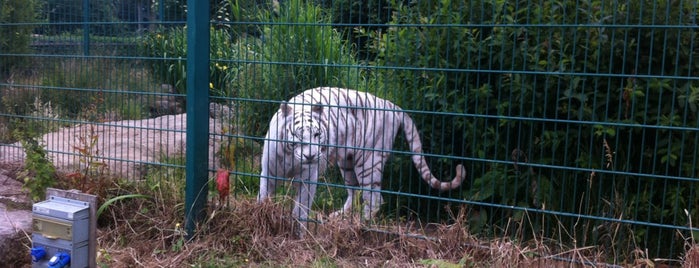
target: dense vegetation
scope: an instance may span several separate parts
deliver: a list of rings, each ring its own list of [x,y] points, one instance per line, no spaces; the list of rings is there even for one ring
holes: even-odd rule
[[[696,3],[671,4],[667,1],[637,1],[629,5],[603,1],[563,1],[532,4],[527,1],[488,1],[470,4],[459,1],[422,2],[411,5],[397,4],[389,29],[376,36],[372,49],[378,53],[376,66],[412,68],[382,68],[378,76],[379,87],[405,108],[448,113],[436,116],[431,113],[417,113],[413,116],[420,122],[428,152],[475,158],[470,168],[471,184],[465,187],[463,198],[467,200],[621,219],[631,219],[663,224],[685,224],[691,221],[682,209],[688,209],[694,223],[699,218],[695,207],[699,202],[695,183],[688,179],[698,175],[696,150],[699,140],[697,109],[699,102],[699,83],[696,79],[699,63],[696,47],[699,42],[696,29],[665,27],[671,25],[696,27],[695,17],[699,14]],[[558,217],[542,213],[543,221],[531,224],[534,229],[554,237],[561,227],[572,232],[559,238],[625,248],[663,244],[662,239],[674,236],[674,231],[640,226],[622,226],[619,236],[619,224]],[[474,227],[506,226],[511,219],[524,219],[525,213],[520,210],[491,208],[478,209]],[[681,242],[661,249],[679,248]],[[433,167],[444,166],[435,158]],[[407,162],[398,169],[408,170]],[[656,25],[652,30],[641,26]],[[449,173],[452,168],[438,168]]]
[[[0,54],[8,54],[1,57],[6,58],[0,61],[0,77],[8,75],[13,68],[24,67],[27,63],[26,59],[17,55],[29,53],[30,35],[35,27],[31,24],[27,24],[35,21],[35,10],[37,3],[35,0],[8,0],[4,1],[0,1],[0,34]]]

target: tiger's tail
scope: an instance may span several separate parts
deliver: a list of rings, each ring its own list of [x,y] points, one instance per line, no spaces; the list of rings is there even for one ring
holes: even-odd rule
[[[461,185],[466,175],[466,170],[463,165],[459,164],[456,169],[456,175],[451,181],[445,182],[438,179],[431,172],[422,151],[422,145],[418,130],[413,121],[408,114],[404,113],[402,115],[402,128],[409,144],[410,150],[414,153],[411,157],[416,168],[419,172],[423,180],[433,188],[442,191],[455,189]]]

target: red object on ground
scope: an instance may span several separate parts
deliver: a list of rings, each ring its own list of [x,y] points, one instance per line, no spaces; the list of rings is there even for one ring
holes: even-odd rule
[[[230,189],[229,180],[229,171],[225,169],[219,169],[217,170],[216,179],[216,184],[219,195],[220,201],[222,203],[224,203],[229,194]]]

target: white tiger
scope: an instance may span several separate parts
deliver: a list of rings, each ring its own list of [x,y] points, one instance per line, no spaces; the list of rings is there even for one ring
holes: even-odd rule
[[[465,168],[461,165],[457,165],[456,176],[449,182],[442,182],[433,176],[422,154],[422,146],[418,131],[411,118],[397,105],[368,93],[348,89],[324,87],[320,87],[307,90],[284,103],[272,118],[265,139],[261,163],[260,189],[257,199],[259,203],[274,194],[277,178],[292,178],[297,191],[292,216],[302,222],[301,227],[306,228],[306,222],[316,189],[318,177],[326,170],[328,163],[338,165],[346,185],[362,187],[363,218],[368,219],[373,217],[383,202],[380,192],[383,169],[392,149],[398,130],[401,126],[413,154],[412,161],[424,180],[433,188],[444,191],[454,189],[460,186],[466,174]],[[341,210],[334,213],[335,215],[350,211],[354,197],[360,192],[348,188],[348,197]],[[296,231],[302,236],[301,229]]]

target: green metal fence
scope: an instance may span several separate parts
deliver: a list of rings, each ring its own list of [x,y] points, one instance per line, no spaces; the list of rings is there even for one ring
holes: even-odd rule
[[[456,164],[465,164],[468,174],[462,188],[442,193],[429,190],[411,164],[405,141],[399,137],[384,173],[382,218],[404,220],[448,221],[456,209],[465,207],[470,231],[485,237],[516,236],[525,240],[539,235],[573,246],[596,246],[600,251],[615,252],[609,260],[616,263],[636,249],[647,250],[649,257],[677,258],[687,243],[693,242],[693,222],[698,222],[699,134],[699,35],[697,1],[347,1],[213,1],[201,3],[172,0],[136,1],[31,1],[34,5],[4,1],[0,10],[0,137],[4,162],[21,157],[16,130],[38,136],[58,131],[71,137],[47,134],[43,139],[58,166],[70,169],[85,168],[95,161],[109,166],[110,172],[124,176],[168,178],[157,167],[187,169],[187,208],[202,210],[208,176],[218,168],[232,169],[235,193],[244,198],[256,196],[261,148],[269,119],[281,102],[310,87],[337,86],[371,92],[396,103],[409,113],[420,131],[430,167],[439,178],[452,178]],[[337,171],[331,171],[320,183],[314,210],[332,212],[344,202],[344,190]]]

